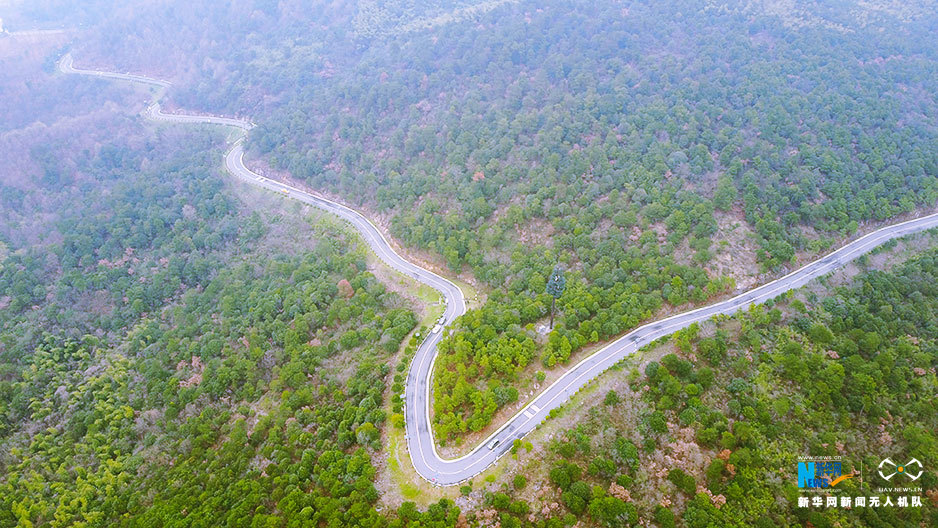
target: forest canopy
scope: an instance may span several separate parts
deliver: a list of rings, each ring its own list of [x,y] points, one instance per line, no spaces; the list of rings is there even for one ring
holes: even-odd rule
[[[171,79],[165,109],[245,117],[258,124],[245,141],[251,166],[361,209],[424,265],[470,284],[480,303],[445,330],[433,372],[432,426],[442,451],[462,453],[578,358],[647,321],[705,304],[778,276],[879,225],[931,211],[938,201],[937,16],[928,2],[544,1],[367,0],[356,2],[213,0],[7,2],[0,44],[0,162],[6,169],[0,177],[0,526],[191,525],[558,528],[572,526],[934,526],[938,493],[934,471],[922,477],[921,509],[799,509],[792,472],[798,454],[841,455],[873,468],[885,451],[935,461],[938,255],[927,237],[907,246],[922,255],[902,264],[896,255],[859,261],[857,278],[838,288],[826,281],[732,317],[679,331],[598,380],[595,392],[552,414],[543,443],[517,440],[497,470],[437,494],[386,476],[407,450],[391,451],[403,425],[403,380],[423,328],[419,303],[378,270],[364,243],[344,225],[229,182],[218,161],[226,146],[223,134],[149,123],[138,116],[153,94],[140,87],[55,73],[55,62],[69,47],[79,65]],[[852,494],[876,495],[870,480],[843,483]]]

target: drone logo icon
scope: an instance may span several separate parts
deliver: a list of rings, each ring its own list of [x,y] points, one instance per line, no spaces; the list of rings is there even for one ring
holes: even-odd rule
[[[905,475],[914,481],[921,477],[923,471],[921,462],[915,458],[911,459],[907,464],[897,465],[888,458],[882,460],[878,467],[878,472],[881,477],[888,481],[897,474]],[[918,472],[913,474],[909,466],[918,465]],[[884,466],[893,466],[885,468],[887,472],[892,468],[892,472],[887,474],[884,473]]]

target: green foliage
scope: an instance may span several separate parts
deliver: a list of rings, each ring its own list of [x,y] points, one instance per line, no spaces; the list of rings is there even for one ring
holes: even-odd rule
[[[638,450],[632,441],[629,440],[620,436],[615,439],[614,446],[613,456],[616,457],[617,462],[624,466],[633,470],[637,469],[639,464],[639,459]]]
[[[327,84],[313,96],[302,93],[253,132],[251,142],[280,166],[314,185],[389,212],[393,233],[408,244],[439,253],[455,271],[468,266],[481,281],[512,296],[487,302],[507,308],[496,336],[523,341],[519,328],[542,317],[549,307],[542,295],[551,285],[550,272],[558,260],[567,268],[567,291],[550,293],[563,317],[546,347],[533,351],[548,368],[565,362],[585,345],[621,334],[667,304],[701,302],[727,289],[728,283],[699,271],[711,256],[710,242],[717,228],[713,211],[740,208],[759,245],[758,257],[769,270],[791,263],[796,251],[817,251],[828,238],[854,231],[861,220],[882,220],[936,200],[938,187],[928,175],[935,134],[910,91],[884,107],[879,94],[894,92],[890,77],[871,73],[872,60],[857,68],[845,66],[866,53],[875,40],[892,50],[905,44],[845,32],[823,41],[767,22],[692,8],[676,19],[674,2],[637,5],[624,20],[613,6],[577,3],[523,16],[509,7],[481,32],[455,24],[445,46],[430,45],[432,35],[397,37],[367,48],[362,68]],[[436,425],[448,439],[487,423],[492,400],[485,395],[489,381],[517,382],[483,374],[464,381],[480,394],[476,404],[449,406]],[[652,51],[670,45],[671,34],[686,34],[702,52],[695,61],[661,62]],[[696,255],[693,266],[679,266],[670,254],[685,242]],[[764,33],[783,47],[751,46],[751,35]],[[928,72],[903,67],[904,74],[928,86]],[[493,54],[480,58],[467,43],[487,42]],[[579,29],[558,39],[544,29],[570,26]],[[551,226],[551,246],[529,239]],[[328,119],[335,107],[351,108],[346,119]],[[889,126],[909,114],[918,116],[910,126]],[[856,91],[845,106],[840,88],[846,84]],[[752,64],[769,64],[768,72],[751,75]],[[455,381],[436,388],[451,393]],[[361,83],[381,75],[383,83]],[[811,239],[805,225],[821,234]],[[715,356],[722,348],[704,347]]]
[[[669,509],[659,505],[655,510],[654,517],[655,522],[662,528],[672,528],[676,527],[674,513]]]
[[[832,342],[834,338],[833,334],[826,326],[821,323],[815,323],[809,328],[808,335],[816,343],[824,345]]]
[[[242,5],[142,6],[137,21],[98,2],[29,6],[43,19],[108,20],[87,45],[119,64],[160,56],[169,70],[185,50],[201,68],[178,61],[192,81],[175,90],[183,107],[244,113],[277,102],[250,136],[249,147],[303,181],[384,213],[403,243],[437,253],[453,271],[468,268],[496,293],[459,323],[445,345],[434,376],[437,428],[446,439],[484,428],[498,408],[517,400],[522,373],[537,358],[549,368],[566,362],[586,345],[621,334],[666,307],[700,303],[734,287],[705,271],[721,212],[741,210],[765,269],[776,269],[855,231],[861,222],[880,221],[936,203],[936,138],[931,17],[875,15],[837,3],[813,3],[808,20],[668,1],[621,4],[594,2],[547,2],[539,9],[512,4],[437,28],[406,32],[407,25],[458,6],[450,2],[393,2],[319,6],[263,0]],[[383,360],[416,323],[364,270],[362,254],[326,243],[311,256],[257,258],[253,244],[267,236],[258,221],[242,218],[210,170],[206,143],[192,145],[191,157],[163,165],[158,151],[129,156],[108,144],[74,175],[63,169],[52,146],[29,153],[44,189],[106,181],[111,195],[75,194],[81,215],[64,215],[52,253],[14,247],[1,268],[0,439],[19,438],[3,461],[0,524],[171,524],[222,524],[349,526],[452,526],[460,512],[445,500],[423,513],[407,502],[388,521],[376,513],[369,452],[382,425]],[[694,340],[705,366],[694,372],[675,359],[651,374],[639,431],[663,440],[669,423],[699,421],[698,439],[733,450],[722,509],[704,493],[689,500],[679,515],[686,526],[813,525],[934,525],[933,512],[792,512],[787,493],[767,475],[791,466],[792,451],[818,451],[840,438],[856,456],[872,457],[875,439],[859,425],[878,419],[901,449],[935,460],[935,266],[931,255],[896,274],[865,274],[853,290],[836,292],[797,321],[780,322],[781,312],[739,314],[740,336],[674,339],[681,350]],[[566,460],[564,503],[599,526],[637,522],[631,508],[594,492]],[[608,479],[608,460],[626,465],[606,425],[565,442],[561,456],[592,457],[589,479]],[[563,318],[544,344],[523,328],[543,317],[555,299]],[[565,291],[546,294],[550,269],[559,261],[570,271]],[[523,508],[510,499],[498,519],[503,527],[518,526]],[[164,34],[145,24],[166,20],[203,31]],[[4,186],[4,205],[42,199]],[[354,298],[337,299],[334,280],[355,282]],[[33,123],[37,116],[3,105],[16,122]],[[349,362],[344,378],[329,368]],[[657,508],[655,521],[667,526],[669,518]],[[607,440],[590,448],[596,430]],[[693,259],[673,257],[686,246]],[[156,35],[127,40],[113,35]]]
[[[834,289],[829,296],[788,320],[776,319],[762,307],[735,315],[735,321],[718,327],[712,337],[695,336],[680,346],[696,347],[701,364],[685,366],[679,356],[666,356],[660,365],[646,367],[649,390],[641,392],[637,420],[615,406],[592,410],[549,451],[564,459],[553,461],[552,482],[563,490],[562,501],[572,513],[585,505],[588,513],[599,525],[598,510],[573,489],[579,479],[607,488],[611,479],[629,490],[642,518],[653,517],[660,526],[766,526],[799,524],[808,518],[813,525],[898,525],[934,522],[934,508],[880,510],[875,521],[866,510],[800,510],[794,506],[798,491],[791,479],[764,479],[764,475],[793,464],[792,445],[805,452],[835,454],[839,442],[851,455],[849,465],[876,465],[881,458],[881,430],[867,427],[872,416],[883,426],[895,449],[921,459],[938,456],[936,413],[929,412],[935,401],[938,381],[933,372],[938,363],[932,351],[938,342],[938,330],[933,323],[938,314],[938,250],[930,249],[890,272],[871,271],[856,277],[851,285]],[[685,507],[642,509],[643,500],[660,497],[660,484],[640,470],[648,462],[670,453],[676,440],[667,433],[674,424],[696,429],[697,443],[714,454],[699,467],[668,468],[667,478],[688,500]],[[876,481],[847,483],[850,494],[876,495]],[[643,436],[643,452],[632,442],[637,429]],[[923,477],[923,489],[938,483],[928,472]],[[571,475],[565,470],[582,464],[588,471]],[[751,349],[752,333],[758,334],[760,346]],[[697,495],[698,482],[710,492]],[[780,301],[781,312],[793,313]]]
[[[738,198],[738,192],[732,178],[728,176],[723,176],[718,179],[717,186],[713,199],[715,207],[724,211],[729,211],[732,207]]]
[[[616,497],[606,496],[592,500],[589,504],[589,514],[599,525],[611,527],[630,526],[634,524],[639,520],[635,506],[628,503]]]
[[[576,515],[580,515],[585,512],[591,498],[591,490],[589,485],[583,481],[577,481],[570,485],[568,490],[561,495],[561,501],[570,511]]]
[[[695,494],[696,488],[696,484],[694,478],[679,468],[673,468],[668,473],[668,480],[672,482],[678,489],[689,495]]]
[[[661,363],[665,367],[666,367],[670,373],[678,377],[686,379],[689,376],[693,369],[693,365],[688,361],[679,357],[674,354],[668,354],[663,357]]]
[[[434,380],[435,431],[443,438],[450,438],[469,431],[478,431],[490,422],[495,412],[502,407],[518,400],[518,389],[508,384],[518,379],[520,372],[534,357],[535,343],[530,337],[510,338],[504,335],[497,337],[496,328],[500,325],[506,324],[504,319],[484,311],[474,311],[461,318],[459,324],[465,330],[443,338],[439,345],[440,355],[436,362]],[[493,380],[485,386],[479,383],[480,378]]]
[[[683,519],[686,525],[690,528],[708,528],[711,526],[722,526],[727,524],[727,520],[720,510],[713,505],[707,495],[701,493],[696,495],[689,503],[683,514]]]
[[[551,482],[560,489],[565,491],[569,488],[571,484],[579,478],[582,472],[581,468],[577,464],[566,462],[561,462],[551,469],[548,476]]]
[[[651,433],[656,434],[666,433],[667,429],[667,421],[664,415],[660,411],[655,411],[645,415],[643,422],[645,426]]]
[[[652,382],[656,381],[657,374],[659,370],[659,364],[654,361],[650,361],[646,366],[644,370],[645,374],[649,379]]]
[[[514,489],[519,490],[523,489],[527,485],[527,480],[524,475],[519,473],[514,476],[513,481],[513,485]]]
[[[709,389],[713,384],[715,377],[713,369],[709,367],[701,367],[696,373],[696,377],[697,381],[700,385],[703,390]]]
[[[128,154],[118,166],[95,160],[110,189],[109,194],[75,194],[73,216],[63,215],[63,241],[27,252],[0,274],[40,308],[28,311],[13,303],[0,310],[0,442],[14,447],[0,462],[0,525],[166,525],[178,521],[180,510],[192,524],[233,525],[250,518],[255,525],[281,526],[286,522],[379,526],[389,521],[376,511],[375,472],[368,449],[376,449],[386,417],[381,398],[388,379],[387,356],[415,326],[415,316],[367,272],[364,252],[341,231],[325,226],[314,228],[315,248],[293,255],[268,252],[260,217],[250,215],[242,238],[237,206],[221,194],[221,182],[200,165],[215,159],[203,153],[212,145],[196,137],[165,165],[140,170],[141,159]],[[445,501],[420,514],[402,508],[402,515],[430,526],[453,526],[460,511]],[[25,277],[40,277],[52,294],[39,296],[16,285]],[[72,305],[95,297],[105,300],[106,309],[88,315]],[[344,278],[353,286],[353,297],[341,296],[336,285]],[[36,324],[38,314],[46,335],[20,331]],[[54,255],[62,266],[48,270],[40,263]],[[74,339],[67,335],[85,330],[97,333]]]
[[[556,266],[553,270],[547,283],[545,289],[546,293],[556,299],[561,297],[565,290],[566,286],[566,279],[564,271],[560,266]]]
[[[715,457],[708,467],[706,473],[708,483],[712,486],[719,484],[725,467],[724,461]]]

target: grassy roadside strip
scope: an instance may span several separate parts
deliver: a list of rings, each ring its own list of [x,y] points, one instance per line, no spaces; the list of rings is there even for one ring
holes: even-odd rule
[[[443,498],[455,498],[454,490],[432,486],[416,473],[407,448],[402,411],[402,400],[407,372],[420,340],[443,313],[445,308],[441,297],[437,291],[389,267],[373,254],[369,252],[369,267],[381,267],[382,282],[394,281],[393,289],[406,291],[417,303],[415,310],[422,315],[416,327],[402,342],[394,358],[390,376],[394,376],[386,389],[383,408],[389,418],[383,430],[383,444],[387,458],[383,471],[384,487],[381,499],[391,507],[396,507],[400,501],[413,501],[423,508]]]

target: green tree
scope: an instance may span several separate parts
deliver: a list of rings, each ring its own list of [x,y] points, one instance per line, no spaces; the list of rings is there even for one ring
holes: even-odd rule
[[[595,499],[589,504],[589,514],[602,525],[611,527],[626,526],[630,525],[637,521],[637,517],[633,506],[631,509],[627,503],[616,497],[607,496]]]
[[[546,293],[552,296],[550,327],[552,330],[553,326],[556,300],[563,294],[566,286],[566,281],[563,269],[558,264],[554,269],[546,285]]]
[[[731,177],[723,175],[718,180],[717,187],[713,197],[713,201],[716,208],[725,211],[729,211],[732,207],[738,196],[738,191]]]
[[[520,474],[516,474],[513,480],[513,485],[516,490],[520,490],[524,488],[527,482],[525,477]]]

